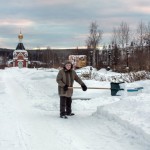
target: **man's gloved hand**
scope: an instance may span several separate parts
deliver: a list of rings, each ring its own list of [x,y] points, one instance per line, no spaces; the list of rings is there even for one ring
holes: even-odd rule
[[[68,89],[68,85],[66,85],[63,87],[64,91],[67,91]]]
[[[81,85],[83,91],[86,91],[87,90],[87,86],[84,84]]]

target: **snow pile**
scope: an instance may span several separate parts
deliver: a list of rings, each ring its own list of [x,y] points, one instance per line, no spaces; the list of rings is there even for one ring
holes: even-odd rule
[[[107,118],[110,120],[114,120],[125,127],[133,131],[137,134],[139,135],[139,140],[143,140],[143,139],[150,142],[150,99],[150,94],[148,93],[150,82],[150,81],[139,81],[131,84],[127,84],[128,87],[136,87],[143,86],[144,88],[143,92],[138,94],[134,96],[128,96],[126,93],[125,97],[120,97],[120,100],[115,102],[112,104],[111,104],[100,106],[97,107],[97,110],[93,115],[106,117]]]
[[[150,106],[150,102],[149,100],[145,100],[145,99],[142,94],[137,100],[137,96],[132,97],[128,97],[128,100],[123,98],[123,99],[112,104],[107,105],[103,106],[99,106],[97,109],[97,111],[95,114],[98,116],[103,116],[109,119],[110,120],[114,120],[121,124],[122,125],[138,134],[139,134],[140,140],[144,139],[150,142],[150,112],[149,110]],[[146,98],[150,98],[150,94],[149,96]]]

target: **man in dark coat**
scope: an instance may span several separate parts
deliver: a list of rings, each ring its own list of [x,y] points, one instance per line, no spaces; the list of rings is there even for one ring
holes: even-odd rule
[[[82,88],[83,91],[86,91],[87,89],[86,85],[84,83],[78,76],[74,70],[72,69],[73,67],[72,63],[70,61],[66,61],[62,70],[60,70],[57,76],[57,79],[56,80],[58,84],[58,91],[60,98],[60,117],[63,118],[67,118],[66,114],[67,115],[71,116],[75,114],[73,112],[72,114],[71,106],[72,100],[73,88],[67,88],[69,87],[73,87],[74,80],[80,84]]]

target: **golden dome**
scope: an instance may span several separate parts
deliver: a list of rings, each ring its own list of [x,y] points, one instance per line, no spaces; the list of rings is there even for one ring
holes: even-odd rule
[[[18,36],[19,40],[22,40],[23,38],[23,34],[20,33]]]

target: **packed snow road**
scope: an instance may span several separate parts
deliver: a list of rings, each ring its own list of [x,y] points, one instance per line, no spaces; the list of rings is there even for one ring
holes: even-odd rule
[[[0,149],[3,150],[149,150],[145,143],[141,143],[137,142],[138,136],[134,133],[126,129],[112,120],[110,121],[105,118],[101,117],[97,117],[93,114],[95,110],[91,109],[80,109],[80,111],[75,110],[76,115],[72,116],[67,119],[63,119],[59,118],[59,98],[60,97],[56,96],[57,90],[57,85],[55,79],[55,75],[47,76],[46,83],[43,78],[43,82],[41,76],[37,76],[37,74],[30,70],[21,70],[17,69],[8,69],[0,71]],[[77,102],[78,105],[73,107],[80,107],[80,102]],[[45,98],[49,101],[44,101]],[[47,104],[50,107],[46,107]]]

